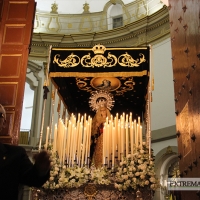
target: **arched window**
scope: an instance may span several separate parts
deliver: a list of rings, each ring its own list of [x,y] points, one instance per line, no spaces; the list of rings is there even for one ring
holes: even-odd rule
[[[107,13],[108,25],[108,30],[112,30],[111,29],[123,26],[123,12],[122,5],[118,4],[114,4],[116,5],[111,5],[108,9]]]

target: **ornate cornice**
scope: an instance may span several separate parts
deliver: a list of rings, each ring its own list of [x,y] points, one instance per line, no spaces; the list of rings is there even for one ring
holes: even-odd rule
[[[170,31],[169,22],[169,16],[167,7],[164,7],[155,13],[151,15],[126,25],[112,30],[108,30],[100,32],[95,32],[79,34],[72,34],[68,35],[58,34],[34,33],[32,39],[32,46],[30,56],[35,58],[37,57],[46,59],[47,55],[48,47],[51,45],[55,47],[91,47],[99,43],[104,45],[108,47],[119,46],[141,46],[151,44],[159,40],[166,39],[166,36],[169,36]]]

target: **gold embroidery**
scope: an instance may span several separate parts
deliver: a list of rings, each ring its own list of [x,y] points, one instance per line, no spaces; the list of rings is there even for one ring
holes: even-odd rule
[[[95,55],[92,59],[89,52],[88,55],[83,56],[81,59],[81,63],[83,66],[84,67],[93,67],[91,68],[98,67],[112,67],[116,65],[117,63],[117,57],[113,55],[109,52],[107,58],[102,55]]]
[[[58,65],[58,66],[66,68],[73,67],[74,67],[78,66],[80,62],[80,58],[76,55],[75,55],[72,53],[64,60],[59,59],[60,55],[58,54],[57,53],[54,57],[53,63],[57,63]]]
[[[140,58],[135,60],[136,59],[133,59],[131,55],[129,55],[126,51],[126,53],[119,56],[118,61],[119,64],[124,67],[138,67],[141,63],[146,62],[146,60],[143,54],[142,53],[138,54],[143,57]]]
[[[103,67],[103,68],[116,66],[117,62],[120,66],[125,67],[139,67],[141,63],[146,62],[146,60],[144,54],[140,53],[139,54],[140,58],[135,59],[130,55],[126,52],[126,53],[119,56],[118,58],[114,55],[109,52],[108,53],[107,57],[106,57],[103,55],[106,50],[106,47],[102,45],[98,44],[93,47],[92,50],[96,55],[93,57],[92,58],[90,53],[89,53],[81,58],[73,53],[70,54],[67,58],[63,60],[59,59],[60,55],[61,54],[56,54],[54,57],[53,63],[58,63],[56,64],[60,67],[68,68],[71,67],[75,67],[79,65],[81,62],[82,67],[92,68],[97,67]]]

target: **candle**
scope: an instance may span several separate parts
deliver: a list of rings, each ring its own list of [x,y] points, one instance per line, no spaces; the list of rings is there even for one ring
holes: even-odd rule
[[[87,153],[88,155],[88,129],[89,125],[87,121],[86,128],[86,133],[85,146],[85,164],[87,164],[87,160],[88,156]]]
[[[110,146],[109,142],[110,144],[109,138],[110,140],[110,124],[108,124],[107,129],[107,139],[106,152],[107,162],[109,163],[107,163],[109,167],[110,154],[109,156],[110,149],[109,151]]]
[[[62,123],[61,124],[61,128],[60,143],[60,155],[59,156],[60,160],[60,164],[62,164],[63,158],[64,151],[63,153],[64,149],[64,145],[63,147],[64,143],[64,133],[65,131],[63,121],[61,121]]]
[[[70,149],[69,153],[70,152],[69,154],[71,165],[73,161],[73,151],[74,137],[74,124],[72,124],[70,138]]]
[[[118,112],[116,115],[115,127],[115,131],[116,145],[116,150],[118,150],[118,138],[119,140],[118,135]]]
[[[132,123],[132,113],[130,111],[129,123],[130,127]]]
[[[121,142],[120,134],[121,136],[120,127],[120,121],[119,121],[118,125],[117,129],[118,127],[118,141],[117,145],[118,149],[118,160],[120,160],[121,146],[120,140]]]
[[[128,156],[129,150],[129,144],[128,131],[128,120],[126,123],[126,128],[125,126],[126,130],[126,158]]]
[[[80,113],[78,113],[78,121],[80,121]]]
[[[130,125],[130,133],[131,147],[131,158],[133,155],[133,146],[134,142],[133,139],[134,141],[133,134],[133,121]]]
[[[89,122],[89,126],[88,130],[89,128],[88,133],[88,157],[90,157],[90,151],[91,137],[91,129],[92,119],[89,115],[89,120],[88,118]],[[103,147],[102,146],[102,148],[103,148]]]
[[[57,147],[56,146],[57,140],[56,142],[57,138],[57,124],[55,124],[54,132],[54,136],[53,147],[53,152],[56,152],[57,148],[56,150]]]
[[[68,124],[67,134],[67,138],[66,153],[66,157],[69,164],[70,158],[70,149],[71,135],[71,122],[70,120]]]
[[[142,148],[143,139],[142,136],[142,126],[140,126],[140,147]]]
[[[84,131],[83,142],[83,146],[81,160],[81,165],[82,167],[84,162],[85,148],[86,134],[86,127],[84,127]]]
[[[137,124],[137,140],[136,147],[140,146],[139,145],[140,138],[138,137],[140,137],[139,132],[139,124]]]
[[[65,157],[66,153],[65,155],[66,151],[66,139],[67,133],[67,129],[65,126],[64,131],[64,135],[63,148],[63,158],[62,163],[64,166],[65,162]]]
[[[49,131],[49,126],[47,127],[46,138],[45,148],[47,151],[48,143]]]
[[[102,162],[104,166],[105,164],[105,145],[106,139],[105,141],[106,135],[106,125],[107,127],[106,123],[105,126],[103,128],[103,149]]]
[[[123,121],[121,124],[121,152],[123,158],[124,155],[124,132]]]
[[[112,167],[114,168],[115,154],[115,127],[112,127]]]

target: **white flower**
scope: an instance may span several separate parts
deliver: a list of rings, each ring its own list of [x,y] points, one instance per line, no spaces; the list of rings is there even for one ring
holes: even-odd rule
[[[140,172],[136,172],[135,175],[136,176],[140,176]]]
[[[155,181],[156,181],[154,177],[151,177],[150,180],[150,182],[155,183]]]
[[[124,167],[123,172],[127,172],[127,168],[125,168]]]
[[[145,182],[145,185],[149,185],[149,181],[147,179]]]
[[[140,175],[140,178],[143,179],[146,177],[144,175]]]

